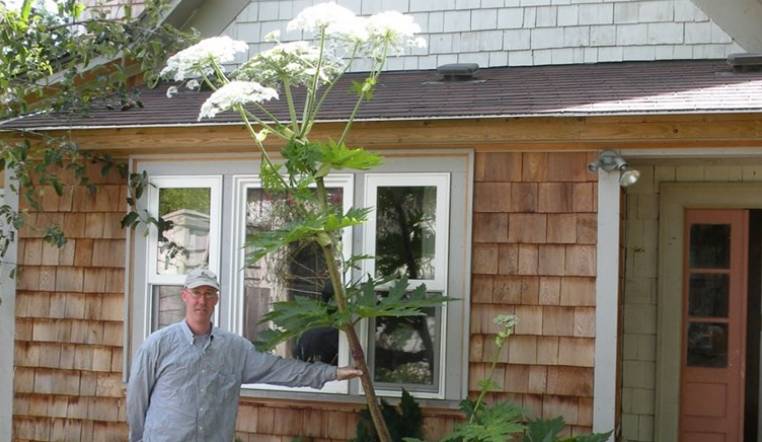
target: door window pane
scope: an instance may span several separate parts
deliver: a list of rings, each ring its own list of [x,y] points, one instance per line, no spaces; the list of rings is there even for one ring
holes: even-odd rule
[[[274,302],[292,300],[297,296],[304,296],[329,301],[333,295],[322,251],[315,243],[293,243],[287,249],[274,252],[254,263],[247,263],[244,272],[244,313],[243,336],[255,342],[259,332],[271,326],[260,322],[262,316],[269,311]],[[246,234],[247,242],[256,233],[282,227],[291,220],[288,199],[280,197],[273,197],[260,188],[251,188],[247,190],[246,213]],[[337,330],[332,328],[320,328],[309,331],[297,338],[281,344],[275,349],[275,353],[283,357],[295,358],[310,361],[319,361],[335,365],[338,361],[339,336]],[[333,188],[328,190],[331,203],[341,208],[342,190]]]
[[[689,297],[689,313],[692,316],[705,317],[728,317],[728,304],[729,276],[726,274],[693,274],[690,276]]]
[[[166,243],[158,243],[157,274],[184,274],[197,267],[209,267],[209,241],[211,192],[211,188],[160,188],[159,193],[159,216],[173,224],[172,228],[164,232],[164,236],[179,247],[173,251]]]
[[[436,269],[434,268],[436,231],[436,204],[437,186],[406,186],[400,187],[380,186],[377,191],[376,214],[376,272],[377,276],[401,273],[411,279],[434,279]]]
[[[441,308],[428,308],[423,310],[426,315],[420,316],[396,317],[385,317],[377,318],[375,322],[375,339],[373,345],[374,380],[378,382],[406,384],[435,387],[435,381],[438,377],[439,343],[439,332]]]
[[[181,298],[182,286],[162,286],[156,285],[152,287],[152,304],[153,308],[152,323],[152,331],[155,331],[173,323],[180,321],[185,317],[185,305]]]
[[[699,323],[691,322],[688,327],[687,346],[687,365],[694,367],[704,367],[721,368],[727,366],[728,330],[728,325],[719,323]]]
[[[728,268],[730,261],[730,225],[726,224],[693,224],[690,229],[690,268]]]

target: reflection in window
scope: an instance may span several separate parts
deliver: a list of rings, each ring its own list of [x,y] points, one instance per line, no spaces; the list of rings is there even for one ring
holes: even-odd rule
[[[373,349],[374,380],[378,382],[410,384],[435,387],[435,379],[438,379],[438,356],[439,350],[438,333],[441,309],[437,308],[424,309],[425,316],[393,317],[385,317],[377,318],[375,322],[375,338]]]
[[[182,287],[178,286],[170,286],[168,285],[162,286],[157,285],[152,287],[152,303],[153,307],[152,324],[152,332],[179,321],[185,317],[185,305],[181,298]]]
[[[167,248],[166,243],[158,243],[157,274],[184,274],[195,268],[209,266],[209,244],[211,188],[160,188],[159,193],[159,216],[165,220],[172,222],[172,228],[165,231],[164,235],[169,242],[173,242],[179,246],[179,252],[174,253]]]
[[[689,313],[691,316],[706,317],[728,317],[729,288],[729,275],[725,274],[706,274],[696,273],[690,275],[689,290]]]
[[[695,367],[705,367],[722,368],[727,366],[728,334],[728,325],[721,323],[699,323],[691,322],[688,327],[687,346],[687,365]]]
[[[248,340],[256,341],[259,333],[271,326],[259,323],[264,314],[268,312],[274,302],[293,300],[295,296],[304,296],[329,301],[333,295],[322,251],[315,243],[306,244],[294,243],[286,250],[279,250],[254,263],[248,263],[244,269],[244,329],[243,334]],[[289,204],[286,198],[278,196],[274,197],[259,188],[251,188],[247,190],[246,209],[246,241],[248,242],[254,234],[283,227],[291,221]],[[273,351],[280,356],[320,362],[336,365],[338,361],[339,336],[337,330],[332,328],[319,328],[307,332],[298,338],[281,344]],[[328,190],[330,203],[340,211],[342,205],[342,189],[333,188]]]
[[[690,229],[690,268],[729,268],[730,258],[730,225],[726,224],[693,224]]]
[[[405,274],[411,279],[434,279],[435,271],[434,265],[436,230],[436,186],[406,186],[402,187],[380,186],[377,191],[376,214],[376,272],[378,276],[398,273]]]

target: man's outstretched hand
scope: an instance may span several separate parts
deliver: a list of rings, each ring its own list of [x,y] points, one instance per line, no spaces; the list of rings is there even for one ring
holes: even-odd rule
[[[340,381],[345,380],[356,378],[362,376],[362,370],[351,367],[337,367],[336,379]]]

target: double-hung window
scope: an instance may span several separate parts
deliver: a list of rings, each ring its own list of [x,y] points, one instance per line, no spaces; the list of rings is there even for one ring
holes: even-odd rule
[[[466,379],[468,330],[471,172],[471,155],[467,152],[439,152],[415,157],[399,154],[386,155],[383,165],[369,172],[339,173],[325,177],[329,200],[343,211],[353,207],[372,207],[367,224],[343,231],[340,244],[342,256],[369,255],[376,257],[345,273],[346,281],[392,274],[406,275],[411,290],[424,283],[427,293],[442,294],[458,300],[425,310],[423,316],[366,320],[357,326],[377,388],[382,394],[397,395],[402,387],[422,398],[459,400],[467,393]],[[208,161],[196,160],[177,161],[134,159],[132,170],[148,172],[151,186],[139,203],[153,215],[172,222],[172,228],[163,233],[168,241],[160,242],[156,228],[133,236],[130,341],[133,352],[148,334],[185,316],[179,294],[187,271],[204,266],[220,275],[221,293],[214,324],[253,341],[270,325],[260,321],[274,303],[304,296],[326,300],[332,293],[322,254],[315,245],[295,243],[256,262],[247,259],[246,240],[256,233],[278,228],[290,221],[289,200],[268,194],[261,186],[258,161],[245,159]],[[281,356],[342,366],[351,363],[346,337],[333,328],[318,328],[277,346],[273,351]],[[362,394],[358,381],[328,383],[320,392],[334,394]],[[316,391],[261,385],[246,385],[246,389],[258,390],[258,395],[282,396],[293,390]],[[385,297],[386,287],[380,287],[377,295]]]

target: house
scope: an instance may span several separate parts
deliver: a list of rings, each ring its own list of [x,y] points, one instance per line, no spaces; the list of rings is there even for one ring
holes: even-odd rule
[[[512,399],[538,416],[564,416],[571,433],[616,429],[620,441],[757,440],[760,417],[760,280],[762,185],[762,71],[734,68],[725,61],[730,53],[762,51],[759,28],[762,6],[752,1],[712,2],[708,0],[496,0],[400,1],[357,0],[340,2],[363,15],[390,8],[414,14],[424,28],[428,49],[391,60],[373,101],[363,107],[349,141],[385,154],[385,165],[368,173],[330,177],[337,204],[380,206],[400,186],[421,210],[431,211],[435,238],[414,262],[430,289],[463,299],[417,323],[380,322],[363,330],[380,390],[392,395],[402,383],[424,404],[427,434],[436,441],[457,419],[456,402],[477,389],[494,351],[492,318],[514,312],[521,318],[516,334],[498,357],[498,398]],[[124,179],[94,174],[100,190],[93,196],[69,183],[63,198],[46,197],[35,223],[59,222],[70,241],[60,250],[47,245],[33,228],[22,229],[15,254],[20,270],[13,295],[2,301],[0,361],[15,368],[0,380],[2,412],[0,434],[23,440],[120,440],[126,436],[123,384],[132,352],[172,309],[159,307],[177,293],[184,276],[165,264],[154,235],[130,234],[119,227],[127,191]],[[128,161],[132,171],[147,171],[155,183],[141,203],[155,212],[162,205],[194,213],[209,253],[181,257],[183,266],[207,263],[222,276],[223,294],[216,322],[249,337],[258,331],[250,325],[272,298],[318,289],[278,258],[247,268],[240,250],[247,233],[263,224],[274,203],[263,198],[249,136],[232,115],[196,122],[203,95],[185,92],[168,101],[163,90],[144,90],[145,110],[94,113],[67,126],[82,147],[104,150]],[[358,384],[330,383],[321,393],[249,386],[242,391],[237,434],[243,440],[288,441],[298,436],[337,441],[352,438],[357,410],[363,405]],[[264,47],[263,36],[284,24],[309,1],[230,2],[214,11],[210,2],[179,2],[174,13],[190,15],[209,35],[224,33],[249,42],[252,52]],[[326,105],[318,133],[334,135],[348,114],[348,79]],[[383,252],[385,230],[379,226],[346,233],[344,246],[356,252]],[[476,62],[482,67],[471,80],[443,81],[433,68],[451,62]],[[57,133],[64,128],[54,118],[36,117],[15,122],[16,126]],[[329,335],[336,360],[348,361],[346,343]],[[632,168],[640,172],[637,183],[622,189],[619,178]],[[177,208],[168,203],[173,192],[195,202]],[[404,345],[389,337],[394,329],[404,335]],[[293,355],[298,342],[277,351]]]

